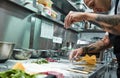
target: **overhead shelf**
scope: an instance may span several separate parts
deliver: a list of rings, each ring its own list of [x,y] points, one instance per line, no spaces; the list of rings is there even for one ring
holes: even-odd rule
[[[37,13],[37,9],[33,7],[31,8],[27,7],[15,2],[14,0],[13,1],[11,0],[0,0],[0,7],[1,7],[12,12],[14,12],[15,16],[16,15],[20,14],[21,16],[24,15],[24,17],[29,16],[27,15],[33,14],[39,18],[43,18],[47,20],[51,21],[57,24],[60,24],[58,25],[64,27],[64,23],[60,21],[58,21],[56,20],[45,16]],[[68,29],[70,30],[78,33],[79,32],[72,29]]]
[[[0,7],[4,8],[8,10],[18,10],[22,12],[27,13],[34,13],[34,11],[27,8],[21,5],[9,0],[0,0]],[[23,11],[21,11],[21,10],[22,10]]]
[[[105,33],[105,31],[96,29],[85,29],[78,32],[84,32],[89,33],[87,32],[92,33]]]
[[[32,5],[31,7],[33,8],[31,8],[28,6],[29,7],[25,6],[24,6],[18,3],[14,2],[14,0],[13,1],[11,0],[0,0],[0,7],[1,7],[12,12],[14,12],[14,15],[16,15],[20,14],[18,15],[23,17],[24,16],[22,15],[27,16],[31,14],[35,14],[34,15],[39,18],[43,18],[50,21],[55,23],[58,24],[60,25],[58,26],[64,27],[64,23],[61,21],[56,20],[50,17],[47,17],[41,14],[38,14],[37,11],[38,11],[36,7],[35,9]],[[82,32],[103,32],[105,31],[97,30],[80,30],[72,28],[67,29],[77,33]],[[78,10],[72,6],[67,0],[61,0],[63,1],[67,2],[65,3],[72,7],[71,11],[72,10]],[[55,7],[59,8],[59,12],[61,10],[60,7],[59,5],[59,7],[55,5]],[[56,1],[61,1],[59,0],[53,0]],[[65,11],[66,14],[68,11]],[[66,5],[64,8],[67,7],[68,8]]]

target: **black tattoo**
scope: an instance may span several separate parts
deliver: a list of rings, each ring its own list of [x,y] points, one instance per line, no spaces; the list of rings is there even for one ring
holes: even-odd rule
[[[96,50],[96,47],[92,47],[86,46],[87,47],[83,47],[83,52],[86,54],[89,52]]]
[[[85,46],[87,47],[83,47],[83,52],[86,54],[90,52],[96,51],[97,52],[101,51],[102,49],[103,51],[105,47],[103,46],[99,46],[99,48],[94,46]]]
[[[104,30],[107,29],[107,30],[111,30],[111,32],[115,32],[118,31],[114,29],[113,26],[109,26],[105,27],[105,26],[98,23],[99,22],[92,21],[88,21],[93,24],[94,24]]]
[[[88,51],[92,51],[96,49],[96,47],[89,47]]]
[[[112,16],[113,15],[109,16],[111,15],[107,16],[109,15],[105,16],[107,15],[99,15],[96,19],[96,21],[102,22],[110,25],[111,26],[118,26],[120,23],[120,15],[116,15]]]

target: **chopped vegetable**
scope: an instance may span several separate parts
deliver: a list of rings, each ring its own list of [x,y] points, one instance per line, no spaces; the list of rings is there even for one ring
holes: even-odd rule
[[[41,64],[45,64],[49,62],[45,59],[41,59],[43,58],[39,59],[38,60],[33,62],[34,63]]]
[[[36,78],[36,76],[34,75],[30,75],[21,70],[16,69],[18,70],[12,69],[11,70],[3,71],[5,72],[0,72],[0,78]]]
[[[23,70],[24,72],[25,69],[23,65],[21,65],[23,64],[19,62],[15,64],[12,68],[12,69],[16,69]]]

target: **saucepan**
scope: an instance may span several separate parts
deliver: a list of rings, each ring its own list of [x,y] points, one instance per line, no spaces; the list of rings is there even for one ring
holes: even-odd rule
[[[4,63],[5,62],[10,58],[12,53],[13,53],[13,49],[15,44],[11,42],[8,42],[0,41],[0,63]]]

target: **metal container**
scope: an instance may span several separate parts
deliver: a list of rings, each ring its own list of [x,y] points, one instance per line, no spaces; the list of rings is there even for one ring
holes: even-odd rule
[[[16,44],[9,42],[4,42],[0,41],[0,63],[3,63],[9,59],[13,51],[14,45]]]
[[[40,56],[42,58],[47,58],[51,57],[51,54],[49,50],[39,50]]]
[[[32,52],[27,50],[19,49],[15,49],[14,48],[13,53],[12,55],[14,59],[19,60],[26,60],[30,58],[32,54]]]
[[[40,54],[41,53],[37,50],[33,49],[26,49],[32,53],[31,58],[39,58]]]

